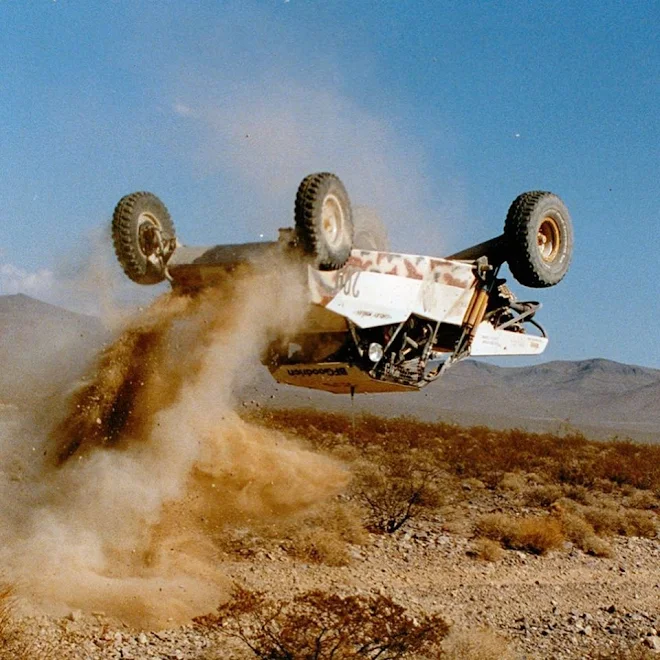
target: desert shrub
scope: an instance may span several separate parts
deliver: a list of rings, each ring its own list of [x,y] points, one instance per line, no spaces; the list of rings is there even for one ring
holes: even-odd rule
[[[440,506],[443,501],[443,496],[437,480],[438,474],[429,466],[420,467],[415,460],[409,456],[401,456],[382,465],[364,464],[358,474],[356,485],[358,496],[363,503],[367,512],[367,528],[374,532],[392,533],[400,529],[411,520],[415,518],[424,510]]]
[[[502,548],[499,542],[488,538],[481,537],[476,539],[473,543],[470,549],[469,554],[481,560],[491,562],[495,562],[502,558],[503,554]]]
[[[594,534],[585,538],[581,547],[582,551],[588,554],[596,557],[609,558],[614,557],[614,552],[611,546],[603,539]]]
[[[649,538],[655,538],[657,534],[656,517],[654,513],[648,511],[636,510],[624,510],[625,528],[628,536],[635,536]]]
[[[313,524],[323,522],[324,528],[333,531],[347,543],[357,545],[362,545],[368,542],[368,534],[362,522],[363,512],[359,506],[352,502],[344,501],[340,501],[322,508],[317,516],[312,519]]]
[[[256,657],[271,660],[320,660],[334,658],[366,658],[384,660],[419,657],[426,653],[438,657],[440,650],[439,646],[449,629],[447,623],[436,614],[412,619],[404,608],[385,596],[341,596],[315,591],[300,594],[290,601],[273,600],[261,593],[238,588],[229,602],[219,607],[217,613],[195,619],[195,626],[240,640]]]
[[[655,516],[652,512],[602,506],[583,507],[583,514],[585,518],[594,528],[597,534],[607,536],[619,535],[624,536],[634,536],[652,538],[656,536]]]
[[[530,489],[525,493],[525,502],[528,506],[541,507],[549,507],[563,496],[563,489],[556,484],[537,486]]]
[[[463,480],[461,484],[464,489],[480,491],[484,490],[486,486],[485,486],[484,482],[477,478],[471,477]]]
[[[555,517],[543,516],[515,517],[500,513],[494,513],[483,516],[478,520],[475,531],[476,535],[498,541],[506,548],[525,551],[535,554],[544,554],[561,546],[564,540],[560,523]]]
[[[612,557],[612,549],[608,544],[597,536],[592,525],[588,522],[580,514],[563,511],[560,514],[559,519],[564,536],[585,553],[600,557]]]
[[[565,496],[570,499],[581,504],[588,505],[592,505],[595,500],[590,490],[581,485],[565,485],[563,489]]]
[[[452,629],[447,638],[443,641],[442,646],[444,653],[443,657],[449,660],[513,660],[516,656],[506,639],[491,629],[487,628],[463,630]]]
[[[628,441],[611,441],[605,445],[595,461],[594,471],[601,477],[619,485],[629,485],[639,489],[656,489],[660,483],[660,446],[655,445],[645,445]]]
[[[351,562],[350,545],[364,545],[368,540],[368,534],[362,523],[363,513],[359,507],[348,501],[336,500],[324,505],[314,513],[294,521],[281,532],[285,538],[282,545],[291,556],[311,562],[337,566],[347,565]]]
[[[590,523],[598,535],[626,535],[624,520],[620,513],[613,508],[600,506],[582,507],[582,513],[586,521]]]
[[[500,489],[517,493],[523,492],[527,486],[527,481],[523,474],[517,472],[515,473],[505,473],[500,480],[499,487]]]
[[[578,514],[564,511],[559,516],[560,523],[564,534],[566,538],[577,546],[582,548],[587,539],[595,535],[595,530],[591,524]]]
[[[633,489],[627,496],[624,503],[627,507],[634,509],[647,510],[651,510],[659,508],[659,504],[658,499],[655,494],[647,490],[643,490]]]
[[[290,554],[300,559],[331,566],[345,566],[351,563],[351,557],[346,542],[336,533],[321,528],[305,529],[305,530],[296,535],[292,543],[285,547]]]

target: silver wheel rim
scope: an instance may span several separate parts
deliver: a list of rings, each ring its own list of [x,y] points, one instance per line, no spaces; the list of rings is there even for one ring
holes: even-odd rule
[[[330,246],[334,248],[341,245],[345,223],[344,211],[341,203],[337,196],[333,194],[327,194],[323,200],[321,212],[321,231],[326,242]]]

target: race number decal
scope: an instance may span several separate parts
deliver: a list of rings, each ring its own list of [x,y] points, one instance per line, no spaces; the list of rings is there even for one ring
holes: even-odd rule
[[[337,289],[343,291],[344,295],[358,298],[360,294],[358,287],[358,281],[362,271],[357,270],[352,272],[348,272],[344,271],[339,273],[337,279]]]

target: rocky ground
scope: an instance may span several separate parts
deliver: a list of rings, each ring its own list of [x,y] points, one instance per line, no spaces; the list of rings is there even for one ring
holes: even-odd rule
[[[388,597],[403,607],[416,620],[438,614],[451,626],[441,655],[452,660],[555,659],[636,660],[660,657],[660,552],[657,450],[629,444],[619,446],[516,434],[493,434],[481,428],[469,429],[423,426],[410,421],[382,424],[377,420],[362,420],[355,431],[347,419],[284,413],[266,418],[271,428],[284,428],[312,449],[341,457],[354,474],[351,486],[308,516],[267,529],[236,520],[223,524],[212,538],[216,564],[229,583],[283,601],[314,590],[341,596]],[[36,612],[27,600],[3,598],[0,592],[0,658],[61,660],[88,659],[222,660],[256,657],[242,641],[228,637],[221,626],[206,628],[193,621],[140,630],[102,611],[66,611],[57,616]],[[436,494],[394,533],[377,532],[366,520],[365,492],[376,498],[416,483],[416,473],[390,471],[401,467],[395,459],[408,452],[417,466],[437,460]],[[483,533],[483,519],[490,517],[541,521],[546,538],[526,550]],[[592,480],[591,487],[554,479],[560,462],[573,465],[562,479]],[[551,544],[551,533],[569,521],[574,528],[562,527],[558,542]],[[390,465],[385,481],[369,480]],[[465,476],[467,454],[474,477]],[[453,432],[460,452],[451,453]],[[591,536],[575,532],[589,528]],[[560,445],[564,452],[550,455]]]
[[[498,561],[485,561],[472,556],[471,540],[460,534],[448,533],[442,519],[413,523],[407,530],[390,535],[371,536],[365,545],[350,546],[351,562],[345,566],[329,566],[295,560],[273,540],[257,551],[224,558],[221,565],[229,578],[241,585],[285,598],[314,588],[340,594],[381,594],[390,596],[414,614],[438,612],[454,627],[448,643],[453,643],[452,658],[597,658],[652,657],[660,651],[660,539],[618,538],[610,541],[616,555],[610,558],[591,557],[567,544],[563,549],[541,556],[507,550]],[[32,657],[82,658],[151,658],[186,660],[254,657],[247,648],[216,633],[209,634],[191,625],[162,630],[134,630],[99,613],[91,615],[74,611],[63,618],[41,616],[25,617],[21,622],[22,630],[29,634]]]

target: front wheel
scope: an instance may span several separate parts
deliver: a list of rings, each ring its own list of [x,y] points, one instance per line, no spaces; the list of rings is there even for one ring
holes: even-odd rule
[[[505,221],[504,232],[508,265],[513,275],[520,284],[534,288],[550,287],[562,280],[569,268],[573,250],[573,230],[571,218],[563,201],[553,193],[541,191],[524,192],[514,200],[510,207]]]
[[[318,173],[307,176],[301,183],[298,189],[295,205],[295,225],[298,238],[305,253],[312,258],[316,267],[321,270],[338,270],[348,261],[353,244],[353,221],[349,197],[340,179],[331,173]]]
[[[119,201],[114,211],[112,225],[112,235],[116,256],[125,273],[130,279],[139,284],[156,284],[164,280],[166,276],[165,264],[175,247],[176,243],[174,226],[167,208],[157,196],[148,192],[136,192],[125,196]]]

